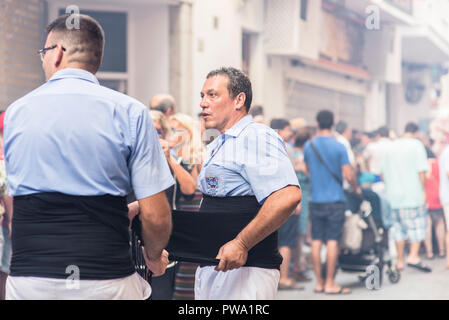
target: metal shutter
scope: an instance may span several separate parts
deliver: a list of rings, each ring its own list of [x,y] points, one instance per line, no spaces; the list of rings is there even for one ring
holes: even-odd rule
[[[289,120],[300,116],[305,119],[309,125],[316,125],[316,114],[321,110],[326,109],[334,112],[336,122],[340,120],[345,120],[351,127],[362,130],[364,126],[364,98],[359,96],[351,95],[319,87],[306,84],[289,78],[286,82],[286,116]]]

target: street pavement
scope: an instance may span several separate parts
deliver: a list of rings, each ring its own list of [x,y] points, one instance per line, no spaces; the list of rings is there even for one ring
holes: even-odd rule
[[[422,260],[433,269],[431,273],[424,273],[413,268],[407,267],[401,273],[401,277],[399,282],[395,284],[390,283],[387,276],[385,275],[382,287],[378,290],[373,290],[367,289],[366,284],[359,281],[357,273],[350,273],[338,271],[336,277],[336,283],[350,288],[353,293],[346,295],[332,295],[318,294],[314,293],[315,280],[307,283],[301,282],[300,284],[304,286],[305,290],[278,291],[277,300],[399,300],[449,300],[449,271],[445,267],[445,259],[437,258],[433,260]]]

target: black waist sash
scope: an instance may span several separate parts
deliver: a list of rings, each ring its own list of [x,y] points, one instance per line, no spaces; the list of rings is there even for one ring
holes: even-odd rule
[[[125,197],[118,197],[109,195],[99,196],[73,196],[57,193],[40,193],[36,194],[14,197],[14,206],[12,240],[13,254],[11,264],[11,276],[30,276],[66,279],[70,276],[76,277],[79,269],[79,280],[93,280],[114,279],[129,276],[135,272],[135,268],[131,258],[128,225],[128,210]]]
[[[167,251],[173,255],[184,257],[205,259],[214,259],[218,253],[220,247],[237,236],[240,232],[257,214],[261,206],[254,196],[232,197],[218,198],[220,197],[211,197],[204,195],[199,213],[180,211],[173,211],[173,229]],[[251,249],[248,254],[248,258],[245,266],[258,267],[272,269],[279,269],[282,261],[282,258],[278,250],[278,236],[276,231],[263,240]],[[202,266],[207,265],[213,265],[213,263],[203,263]]]

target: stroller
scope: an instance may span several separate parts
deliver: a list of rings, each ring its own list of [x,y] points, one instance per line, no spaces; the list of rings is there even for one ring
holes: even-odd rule
[[[379,286],[375,289],[379,289],[382,284],[385,267],[390,283],[398,283],[400,279],[400,272],[392,267],[392,262],[386,253],[388,250],[388,230],[385,230],[382,219],[379,195],[368,189],[362,189],[362,197],[355,194],[349,193],[346,194],[348,210],[358,216],[359,221],[363,228],[360,247],[355,249],[349,249],[343,244],[339,255],[338,264],[338,268],[346,272],[355,272],[362,273],[358,278],[363,284],[375,271],[379,277],[378,282]],[[343,239],[346,237],[344,233]]]

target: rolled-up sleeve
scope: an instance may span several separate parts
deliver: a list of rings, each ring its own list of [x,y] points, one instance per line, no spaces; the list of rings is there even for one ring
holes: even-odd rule
[[[140,199],[151,196],[165,190],[174,184],[174,180],[169,169],[168,164],[159,141],[157,134],[147,110],[141,109],[133,112],[130,116],[131,131],[135,133],[131,135],[134,137],[133,146],[129,160],[129,167],[132,186],[137,199]]]
[[[287,154],[284,143],[275,133],[268,130],[259,130],[258,132],[254,132],[246,136],[244,141],[245,161],[243,165],[243,170],[242,175],[249,183],[259,203],[262,203],[272,193],[290,185],[294,185],[299,187],[299,182],[291,162]]]

